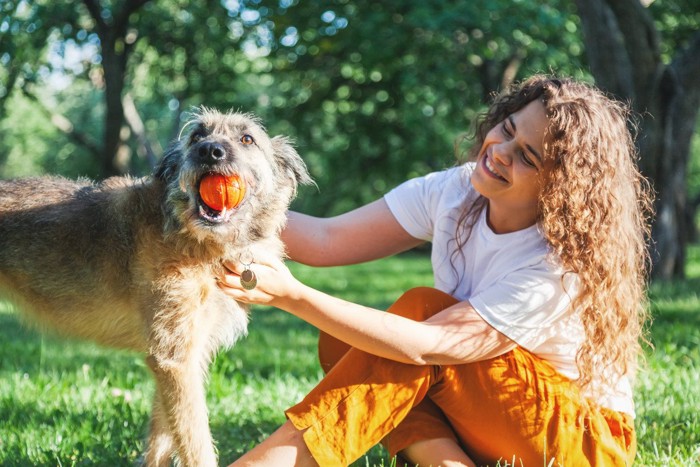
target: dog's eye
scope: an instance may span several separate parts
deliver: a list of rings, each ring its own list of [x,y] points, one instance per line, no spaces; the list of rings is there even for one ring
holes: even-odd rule
[[[255,143],[254,139],[251,135],[245,134],[241,137],[241,139],[240,140],[242,144],[246,145],[250,145]]]
[[[201,131],[196,131],[194,132],[193,132],[190,138],[190,144],[194,144],[200,141],[205,138],[206,135]]]

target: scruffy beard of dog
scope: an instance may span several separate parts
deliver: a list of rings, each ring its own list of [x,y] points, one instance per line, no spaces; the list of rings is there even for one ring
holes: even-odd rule
[[[284,137],[270,138],[255,117],[237,113],[224,114],[203,107],[186,127],[190,133],[170,146],[151,178],[114,177],[97,184],[86,180],[74,181],[58,177],[43,177],[0,182],[0,288],[31,322],[67,335],[89,339],[104,345],[143,351],[156,383],[145,464],[151,466],[169,465],[175,454],[185,466],[216,466],[217,458],[209,429],[204,386],[209,363],[219,348],[230,346],[247,331],[247,309],[223,293],[216,285],[225,261],[244,262],[270,255],[283,257],[283,246],[278,236],[285,223],[287,209],[299,183],[311,183],[303,161]],[[201,178],[210,172],[241,175],[248,189],[240,207],[217,212],[204,204],[197,191]]]

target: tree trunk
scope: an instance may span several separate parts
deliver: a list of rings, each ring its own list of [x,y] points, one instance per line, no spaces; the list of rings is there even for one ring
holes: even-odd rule
[[[700,102],[700,80],[694,79],[700,71],[700,32],[687,48],[678,52],[669,66],[663,63],[659,47],[659,34],[647,9],[637,0],[574,0],[581,19],[587,56],[592,73],[600,87],[629,102],[640,117],[638,141],[641,169],[656,191],[656,213],[652,234],[652,246],[653,276],[664,279],[683,277],[687,244],[690,228],[687,224],[687,178],[691,140],[697,119]]]
[[[685,247],[690,241],[694,232],[693,220],[688,218],[688,212],[694,209],[693,200],[688,199],[687,180],[690,162],[690,155],[692,138],[697,127],[697,121],[700,108],[700,81],[697,77],[700,73],[700,31],[694,36],[686,48],[678,52],[669,66],[668,71],[671,76],[676,87],[675,99],[670,103],[668,112],[671,122],[669,131],[670,145],[670,153],[677,162],[672,168],[668,178],[672,186],[683,186],[683,191],[675,190],[674,204],[679,222],[683,248],[679,253],[679,264],[675,265],[674,276],[683,276],[686,257],[686,251]]]
[[[112,11],[110,15],[104,15],[103,9],[98,0],[82,0],[96,24],[96,31],[101,43],[101,51],[105,88],[105,110],[103,151],[101,161],[101,177],[124,173],[127,168],[118,163],[117,156],[120,147],[123,143],[120,134],[125,122],[122,94],[125,86],[126,72],[128,57],[135,40],[127,40],[130,15],[150,0],[127,0],[123,5],[120,11]],[[105,16],[110,19],[105,21]]]

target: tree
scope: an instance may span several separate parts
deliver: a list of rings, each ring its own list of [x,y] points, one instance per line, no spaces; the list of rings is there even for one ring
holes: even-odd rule
[[[110,9],[103,6],[99,0],[82,0],[94,24],[94,28],[100,42],[100,50],[102,61],[105,101],[104,132],[102,154],[101,175],[107,176],[124,172],[118,162],[119,158],[118,151],[122,141],[120,134],[125,121],[124,106],[122,102],[129,56],[138,37],[136,31],[131,27],[130,20],[134,13],[150,0],[125,0],[120,6]]]
[[[696,128],[700,101],[700,37],[698,13],[686,28],[667,34],[665,44],[660,30],[664,25],[662,20],[655,21],[652,8],[646,8],[639,0],[575,0],[582,22],[588,62],[598,84],[619,97],[628,100],[640,116],[639,146],[642,172],[651,180],[657,193],[656,216],[653,231],[653,271],[655,276],[666,279],[683,276],[688,238],[691,227],[688,223],[693,206],[687,198],[688,190],[687,183],[691,140]],[[684,8],[681,1],[671,2],[677,9],[675,18],[681,18],[681,11],[695,11],[689,3]],[[657,14],[665,13],[659,9]]]
[[[119,149],[123,143],[121,134],[125,119],[122,101],[127,75],[127,62],[138,35],[131,21],[133,14],[150,0],[127,0],[117,3],[111,9],[97,0],[82,0],[82,2],[70,1],[61,4],[49,1],[9,1],[3,4],[3,9],[9,14],[0,29],[0,45],[5,53],[2,58],[6,61],[7,70],[0,85],[0,115],[14,87],[20,87],[26,96],[35,101],[43,111],[50,114],[51,120],[68,138],[95,155],[100,161],[100,177],[124,172],[125,168],[118,165]],[[98,62],[85,64],[80,73],[86,76],[104,91],[104,121],[101,144],[95,142],[94,138],[78,130],[65,115],[58,113],[43,103],[35,88],[41,85],[41,77],[53,71],[48,54],[61,55],[69,44],[79,48],[91,43],[96,46]],[[52,45],[56,46],[56,50],[51,50]]]
[[[635,0],[552,0],[546,4],[516,0],[433,2],[376,2],[368,0],[329,0],[323,3],[288,0],[191,1],[6,0],[0,8],[0,117],[3,131],[16,131],[4,111],[13,88],[35,98],[35,106],[44,109],[69,142],[100,161],[98,171],[81,173],[99,177],[126,171],[144,173],[154,161],[123,157],[126,148],[144,153],[175,136],[185,111],[196,105],[251,111],[263,117],[272,132],[293,135],[317,182],[320,194],[301,198],[299,207],[314,214],[330,215],[376,198],[400,181],[454,163],[453,143],[466,131],[490,94],[512,81],[536,72],[549,72],[591,79],[584,65],[580,26],[584,26],[588,58],[599,85],[632,102],[642,114],[640,140],[643,168],[659,192],[659,220],[654,227],[656,271],[667,275],[683,271],[688,218],[700,201],[687,202],[688,143],[697,117],[697,31],[700,13],[688,14],[696,0],[659,0],[646,10]],[[96,51],[78,67],[69,70],[58,60],[70,47]],[[73,81],[60,95],[45,83],[55,67]],[[12,138],[0,138],[0,164],[3,158],[3,142]]]
[[[98,0],[68,0],[58,3],[47,0],[9,1],[0,7],[7,16],[0,21],[0,60],[6,69],[0,68],[0,118],[7,117],[2,111],[13,92],[21,91],[76,149],[94,159],[96,170],[86,173],[97,178],[128,172],[141,173],[150,169],[162,140],[169,140],[180,125],[181,104],[191,103],[215,105],[236,93],[237,74],[231,68],[246,61],[236,46],[242,39],[230,33],[231,19],[223,2],[212,0],[192,3],[185,0],[152,2],[148,0],[125,0],[117,2],[102,2]],[[56,74],[70,84],[66,90],[58,90],[49,83]],[[145,160],[136,162],[131,156],[133,148]],[[79,63],[68,64],[76,54],[82,56]],[[158,131],[149,131],[155,121]],[[242,37],[250,32],[243,26]],[[0,150],[0,163],[5,155]]]
[[[283,14],[276,14],[272,1],[260,3],[268,6],[269,15],[260,19],[261,23],[272,21],[274,36],[266,59],[271,65],[269,79],[281,85],[262,90],[272,108],[267,110],[275,122],[288,122],[288,128],[294,132],[319,186],[320,194],[303,200],[313,200],[313,206],[304,205],[302,209],[320,214],[336,213],[375,199],[405,179],[449,166],[455,162],[454,144],[461,133],[468,132],[477,113],[482,110],[489,95],[511,81],[533,73],[555,69],[575,75],[582,67],[577,58],[583,55],[572,5],[565,1],[554,1],[545,6],[531,2],[498,1],[477,3],[463,0],[446,3],[426,2],[376,2],[368,0],[336,0],[323,3],[323,8],[312,2],[293,3]]]

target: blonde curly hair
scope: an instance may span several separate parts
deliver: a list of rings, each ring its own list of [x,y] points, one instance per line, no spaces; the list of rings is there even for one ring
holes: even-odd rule
[[[650,232],[649,221],[652,210],[652,196],[648,183],[636,166],[637,155],[628,107],[592,86],[569,79],[560,79],[537,75],[512,86],[498,97],[479,122],[470,155],[476,156],[489,130],[509,116],[537,98],[543,102],[548,120],[544,141],[544,157],[552,167],[545,175],[539,205],[537,222],[546,240],[567,271],[578,275],[579,291],[571,304],[578,310],[585,330],[585,339],[577,354],[580,387],[588,387],[593,380],[604,381],[610,369],[620,375],[634,376],[641,353],[647,314],[646,289],[649,260],[647,244]],[[469,232],[479,213],[487,204],[482,197],[461,215],[460,225]]]

